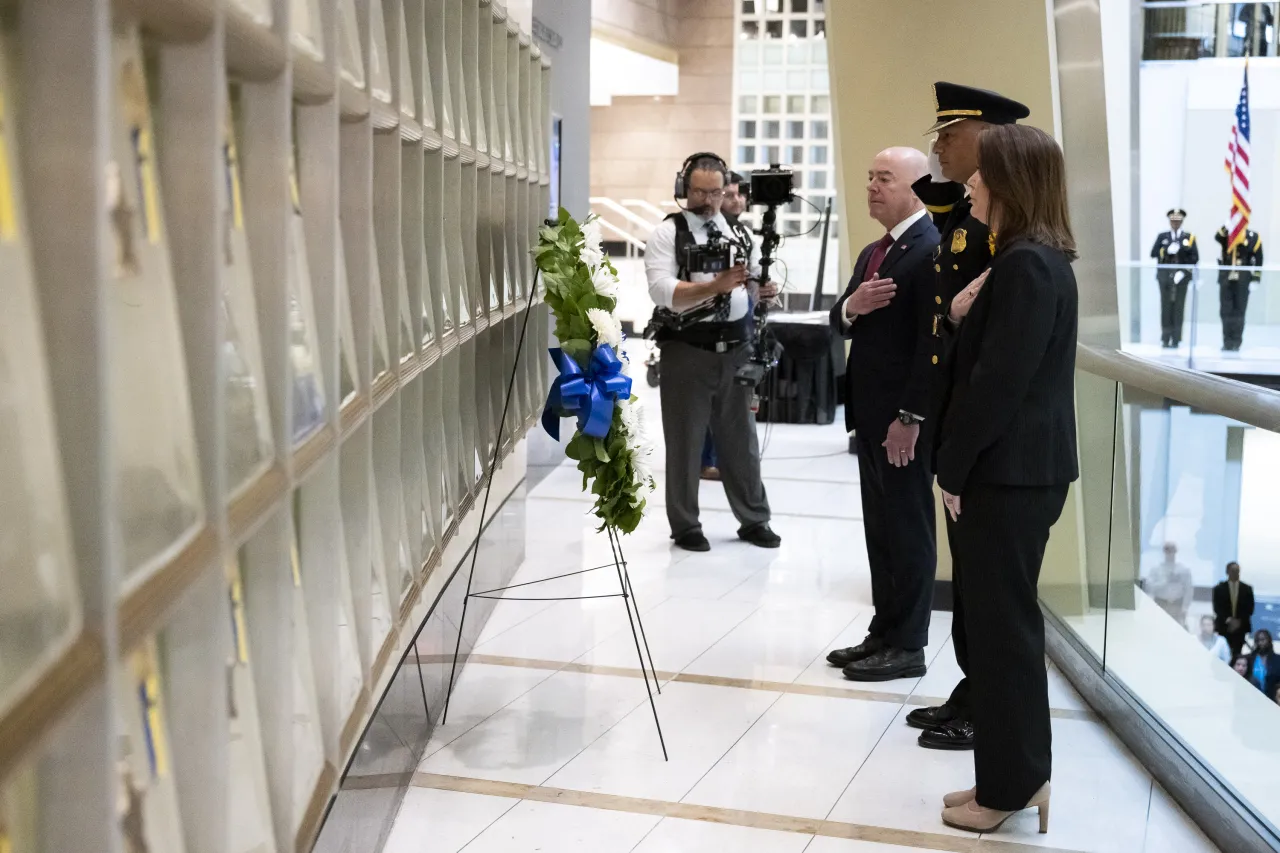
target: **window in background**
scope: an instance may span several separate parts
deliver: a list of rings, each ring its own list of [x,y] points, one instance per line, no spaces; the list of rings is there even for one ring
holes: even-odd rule
[[[740,28],[741,38],[751,40],[759,39],[760,35],[759,22],[755,21],[743,21]]]
[[[749,81],[739,72],[737,79],[734,149],[739,156],[729,166],[744,173],[780,162],[793,171],[796,191],[813,203],[797,200],[778,213],[779,232],[796,238],[782,248],[780,258],[792,287],[810,289],[816,276],[821,240],[821,213],[835,187],[828,141],[831,136],[829,82],[825,36],[825,2],[821,0],[758,0],[734,4],[737,26],[755,25],[756,38],[764,38],[761,74]],[[740,40],[735,47],[735,63],[741,69],[756,43]],[[827,277],[835,281],[839,252],[828,245]],[[748,214],[757,226],[761,207]],[[756,145],[761,139],[771,144]]]

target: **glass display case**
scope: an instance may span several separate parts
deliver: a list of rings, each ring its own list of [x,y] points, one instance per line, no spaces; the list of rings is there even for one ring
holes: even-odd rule
[[[409,54],[409,42],[406,25],[403,3],[400,8],[399,51],[399,106],[402,114],[411,119],[416,119],[417,89],[412,72]]]
[[[342,0],[338,3],[339,23],[340,71],[343,78],[357,88],[363,89],[365,84],[363,51],[357,21],[355,0]]]
[[[164,691],[155,639],[149,639],[128,655],[127,670],[118,681],[118,704],[122,730],[118,758],[118,801],[119,827],[126,851],[169,851],[183,853],[185,845],[170,754]]]
[[[327,418],[327,404],[322,377],[306,245],[305,231],[294,163],[290,158],[290,185],[293,208],[289,230],[288,248],[289,268],[288,280],[289,324],[289,344],[293,409],[292,413],[291,436],[296,447],[325,425]]]
[[[322,17],[320,0],[291,0],[292,43],[297,48],[303,51],[314,60],[321,62],[324,58],[322,29]]]
[[[222,307],[224,318],[224,336],[222,347],[225,381],[227,487],[233,497],[271,465],[274,457],[259,332],[255,292],[244,221],[243,200],[234,127],[229,108],[223,150],[225,181],[221,191],[224,214],[224,258]]]
[[[261,728],[251,662],[244,592],[238,559],[230,559],[226,566],[229,618],[232,629],[231,646],[228,650],[228,695],[229,747],[228,850],[232,853],[277,853],[270,810],[267,777]]]
[[[387,321],[381,283],[381,274],[377,251],[369,251],[371,271],[370,281],[371,299],[371,317],[373,348],[373,362],[372,373],[374,386],[379,385],[391,369],[390,349],[388,341]],[[369,244],[372,248],[376,244],[373,234],[372,222],[369,224]]]
[[[371,471],[369,484],[370,504],[372,583],[372,619],[374,647],[379,651],[394,628],[396,607],[392,604],[396,591],[390,584],[389,571],[393,568],[387,559],[382,514],[377,486]]]
[[[372,30],[370,64],[370,92],[375,99],[389,105],[392,101],[392,79],[389,64],[389,51],[383,6],[382,2],[370,2],[370,25]]]
[[[107,216],[113,240],[113,280],[108,290],[108,388],[117,498],[115,511],[123,547],[126,592],[134,588],[183,546],[202,525],[203,510],[186,367],[160,193],[150,106],[138,31],[135,26],[115,32],[113,43],[114,86],[111,157],[106,166]]]
[[[19,152],[13,109],[12,44],[7,34],[0,34],[0,283],[0,434],[0,570],[0,718],[9,710],[16,697],[28,690],[80,631],[80,604],[65,498],[39,304],[25,222],[21,178],[17,168]]]
[[[339,328],[339,390],[340,406],[347,407],[359,394],[358,363],[352,315],[349,282],[347,274],[345,244],[340,231],[337,238],[337,251],[338,257],[336,271],[338,294]]]
[[[294,644],[293,689],[293,824],[296,829],[301,825],[315,789],[324,771],[325,760],[311,646],[308,632],[307,609],[303,592],[300,560],[297,539],[291,530],[290,541],[290,555],[293,583],[293,640]]]
[[[337,548],[339,581],[338,588],[338,658],[337,662],[339,710],[344,723],[351,717],[357,708],[364,687],[362,662],[360,657],[358,637],[355,622],[355,610],[351,582],[350,566],[345,543]]]

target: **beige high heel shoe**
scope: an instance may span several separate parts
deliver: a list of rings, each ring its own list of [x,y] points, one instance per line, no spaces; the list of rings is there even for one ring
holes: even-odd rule
[[[951,827],[968,831],[985,833],[997,830],[1016,812],[991,809],[980,806],[975,797],[962,804],[946,807],[942,812],[942,819],[945,824]],[[1043,834],[1048,832],[1050,794],[1052,789],[1047,781],[1032,797],[1024,809],[1037,808],[1039,813],[1039,832]],[[957,792],[953,796],[958,796],[965,792]]]
[[[976,786],[966,790],[949,793],[944,795],[943,802],[945,808],[952,808],[966,804],[976,798]]]

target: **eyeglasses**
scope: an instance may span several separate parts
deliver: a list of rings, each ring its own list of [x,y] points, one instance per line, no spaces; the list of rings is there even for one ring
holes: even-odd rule
[[[692,188],[688,191],[690,197],[696,196],[706,198],[719,199],[724,196],[724,189],[705,190],[697,188]]]

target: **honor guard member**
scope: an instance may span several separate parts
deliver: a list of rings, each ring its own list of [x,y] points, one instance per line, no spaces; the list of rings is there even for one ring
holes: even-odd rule
[[[725,493],[739,523],[738,538],[764,548],[777,548],[782,540],[769,528],[771,513],[762,480],[755,418],[752,410],[754,387],[735,382],[735,374],[750,358],[752,333],[748,274],[759,273],[758,250],[750,231],[741,223],[730,224],[721,211],[728,168],[719,156],[705,151],[687,158],[676,178],[674,197],[688,206],[666,218],[654,231],[646,247],[645,264],[649,293],[656,305],[653,324],[661,353],[660,394],[667,466],[666,489],[667,515],[675,545],[690,551],[706,551],[711,547],[700,525],[698,497],[702,451],[710,427]],[[689,262],[699,254],[694,247],[731,244],[731,265],[719,273],[690,271]],[[777,294],[777,286],[766,282],[758,286],[758,298],[769,299]]]
[[[1160,288],[1161,306],[1162,347],[1177,348],[1181,341],[1187,290],[1197,274],[1196,266],[1199,262],[1199,249],[1195,236],[1182,228],[1187,212],[1179,207],[1167,211],[1170,229],[1158,235],[1150,254],[1158,262],[1156,277]]]
[[[1227,228],[1223,226],[1214,237],[1222,247],[1218,277],[1220,289],[1220,316],[1222,321],[1224,342],[1223,349],[1227,351],[1239,351],[1242,343],[1246,311],[1252,282],[1260,279],[1260,268],[1263,264],[1263,250],[1260,236],[1252,230],[1246,230],[1243,236],[1232,246]]]
[[[985,127],[994,124],[1012,124],[1031,115],[1028,106],[995,92],[948,82],[934,83],[936,122],[925,135],[937,134],[931,154],[931,174],[913,183],[913,190],[930,211],[941,238],[934,264],[937,289],[934,298],[937,312],[932,320],[932,362],[937,365],[932,414],[942,412],[949,385],[944,359],[943,323],[947,323],[951,300],[984,272],[992,259],[994,238],[985,225],[971,215],[965,184],[978,169],[978,140]],[[918,709],[907,716],[908,724],[924,730],[918,741],[922,747],[948,750],[973,749],[974,739],[968,680],[961,679],[944,705]],[[963,626],[963,566],[953,559],[953,644],[961,671],[968,672],[968,648]],[[952,522],[947,520],[949,541]]]

